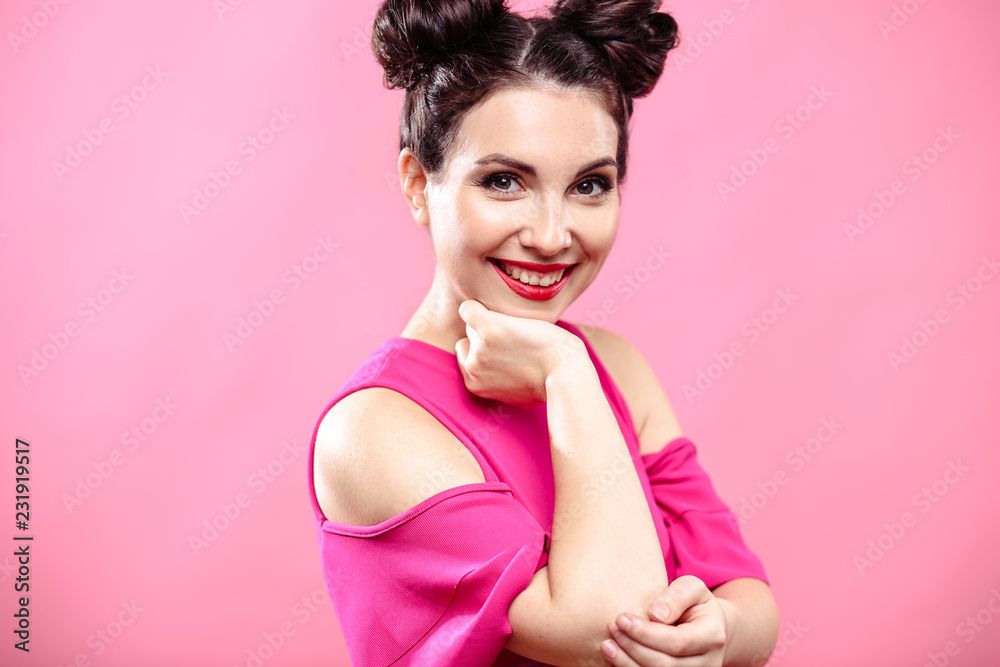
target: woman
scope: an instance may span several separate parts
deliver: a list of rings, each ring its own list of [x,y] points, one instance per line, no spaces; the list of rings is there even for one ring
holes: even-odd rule
[[[376,17],[372,42],[388,86],[406,89],[401,126],[400,183],[415,222],[427,228],[437,260],[429,294],[400,335],[384,342],[336,394],[315,427],[310,453],[310,487],[326,580],[355,665],[757,665],[765,663],[776,640],[777,614],[761,563],[743,544],[733,515],[715,493],[652,370],[627,340],[607,330],[568,323],[559,317],[596,277],[616,240],[632,100],[653,90],[678,29],[656,0],[555,2],[550,17],[524,17],[506,10],[503,0],[386,0]]]

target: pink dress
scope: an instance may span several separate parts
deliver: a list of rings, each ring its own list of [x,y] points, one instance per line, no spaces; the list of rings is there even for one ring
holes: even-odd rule
[[[545,403],[525,409],[476,396],[467,390],[454,354],[423,341],[396,336],[383,342],[332,398],[314,428],[309,453],[309,492],[316,520],[323,574],[354,665],[361,667],[452,665],[492,667],[544,664],[517,655],[502,648],[512,631],[507,616],[508,606],[547,562],[554,506],[554,486]],[[372,526],[351,526],[327,520],[316,500],[312,466],[318,423],[334,404],[352,391],[375,386],[393,389],[421,405],[464,443],[480,464],[486,481],[442,490],[399,515]],[[640,456],[636,433],[624,399],[578,327],[560,319],[555,323],[583,339],[627,444],[654,518],[669,580],[688,573],[700,577],[709,588],[738,577],[750,576],[767,581],[761,561],[745,546],[734,514],[715,492],[706,473],[697,462],[695,445],[683,435],[667,443],[660,452]],[[613,480],[597,478],[587,492],[599,495]],[[443,480],[428,479],[429,489]]]

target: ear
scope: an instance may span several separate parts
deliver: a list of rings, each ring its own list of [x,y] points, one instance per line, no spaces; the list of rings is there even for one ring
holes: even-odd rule
[[[429,216],[427,205],[426,191],[428,183],[428,176],[409,148],[403,148],[400,154],[398,162],[398,168],[400,179],[401,189],[413,216],[418,225],[427,227],[429,223]]]

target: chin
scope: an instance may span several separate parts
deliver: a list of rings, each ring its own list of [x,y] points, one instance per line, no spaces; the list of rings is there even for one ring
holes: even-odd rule
[[[556,308],[549,302],[538,302],[533,306],[525,306],[513,307],[503,303],[499,304],[483,301],[483,304],[489,309],[496,312],[500,312],[511,316],[545,321],[554,324],[563,314],[565,309]]]

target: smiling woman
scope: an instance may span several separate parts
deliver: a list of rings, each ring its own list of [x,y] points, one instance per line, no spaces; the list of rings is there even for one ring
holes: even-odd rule
[[[333,397],[314,428],[310,451],[310,491],[326,581],[355,665],[660,665],[674,655],[705,665],[760,665],[774,648],[778,619],[762,565],[740,537],[735,517],[714,491],[653,372],[638,351],[617,333],[567,322],[560,316],[596,279],[617,238],[633,99],[650,93],[676,40],[677,23],[652,0],[555,2],[548,16],[524,17],[509,11],[503,1],[387,0],[375,19],[372,46],[390,87],[405,88],[398,167],[402,192],[415,222],[427,229],[437,260],[428,293],[401,334],[383,342]]]
[[[616,160],[617,130],[611,117],[590,96],[548,85],[498,89],[465,116],[446,164],[440,172],[428,175],[410,148],[403,147],[399,163],[403,188],[417,223],[429,228],[439,269],[429,295],[436,305],[444,301],[453,315],[450,322],[421,317],[404,335],[417,338],[425,331],[431,342],[453,351],[466,326],[457,316],[458,303],[472,296],[490,309],[521,317],[531,317],[553,321],[593,282],[613,246],[619,219]]]

